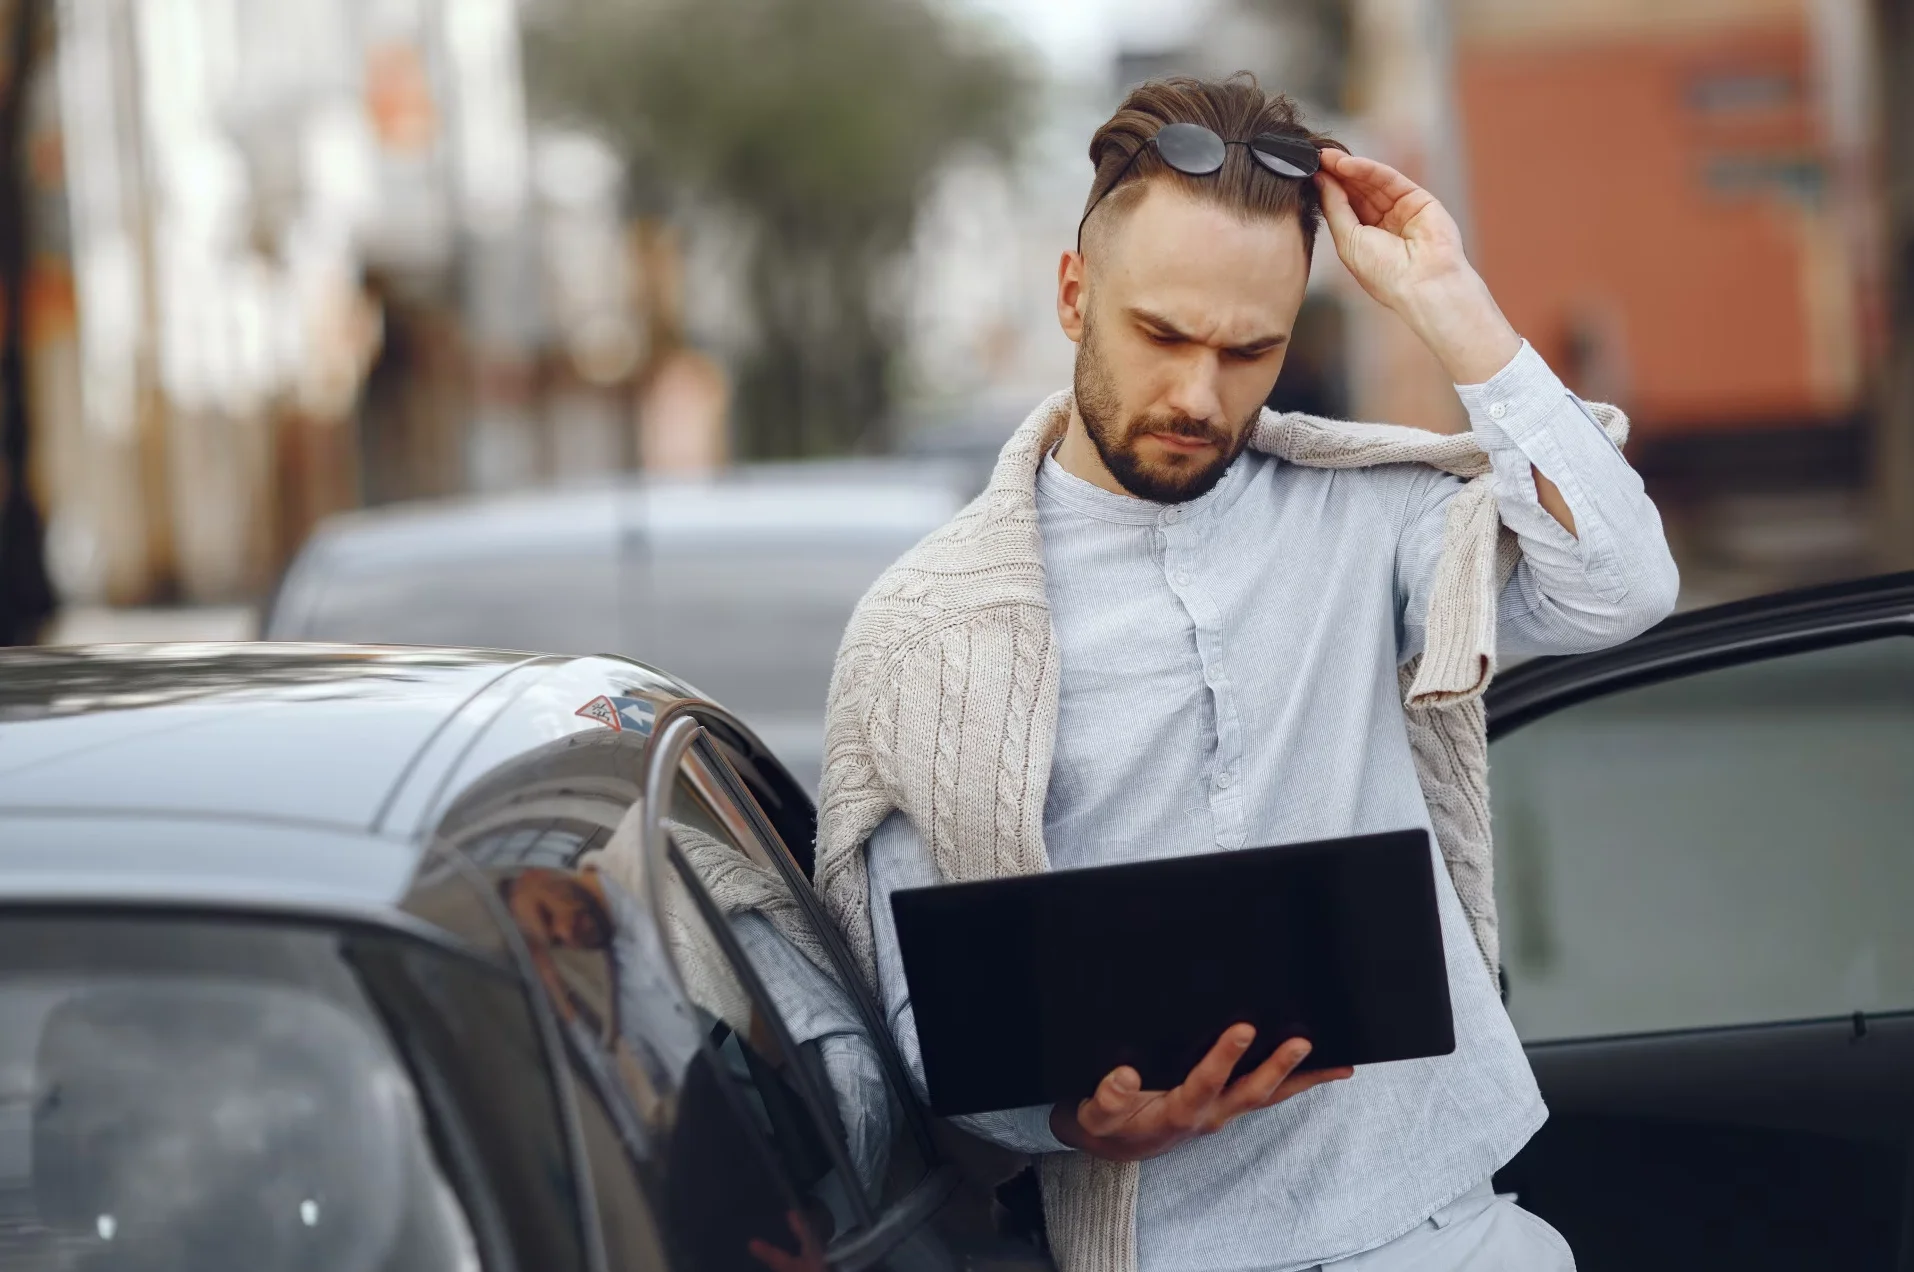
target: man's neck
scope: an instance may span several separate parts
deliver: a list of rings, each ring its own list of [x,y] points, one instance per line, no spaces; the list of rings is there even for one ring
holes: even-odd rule
[[[1136,497],[1118,481],[1105,464],[1074,404],[1064,436],[1055,453],[1055,457],[1062,468],[1071,475],[1112,493]]]

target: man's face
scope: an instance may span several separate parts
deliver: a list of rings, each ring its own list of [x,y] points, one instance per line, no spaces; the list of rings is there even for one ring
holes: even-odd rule
[[[543,868],[529,868],[518,876],[509,900],[509,909],[520,928],[542,935],[552,947],[601,950],[609,947],[612,933],[606,931],[602,917],[602,907],[582,883],[561,872]]]
[[[1132,208],[1087,240],[1084,255],[1066,253],[1060,273],[1059,314],[1066,333],[1077,342],[1075,394],[1078,413],[1109,472],[1132,494],[1160,502],[1191,500],[1211,489],[1248,442],[1251,426],[1276,379],[1304,293],[1308,268],[1296,218],[1244,220],[1228,209],[1192,199],[1174,187],[1157,181]]]

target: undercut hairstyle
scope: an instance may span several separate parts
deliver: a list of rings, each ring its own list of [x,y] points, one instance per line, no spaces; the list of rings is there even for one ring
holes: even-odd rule
[[[1266,132],[1348,152],[1343,144],[1306,127],[1295,104],[1286,95],[1265,93],[1252,73],[1244,71],[1218,81],[1178,75],[1149,80],[1132,89],[1113,116],[1095,132],[1088,151],[1096,172],[1086,204],[1086,242],[1136,206],[1152,181],[1173,183],[1193,198],[1226,207],[1247,219],[1295,219],[1301,228],[1306,264],[1323,218],[1319,192],[1313,180],[1282,178],[1267,171],[1243,145],[1228,144],[1222,169],[1206,176],[1189,176],[1167,165],[1148,142],[1164,127],[1179,122],[1203,125],[1227,143],[1246,142]]]

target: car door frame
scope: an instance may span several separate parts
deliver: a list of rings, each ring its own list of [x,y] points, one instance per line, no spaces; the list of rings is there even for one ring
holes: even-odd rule
[[[696,875],[682,859],[664,826],[664,816],[680,766],[742,845],[758,848],[784,881],[840,971],[841,980],[869,1034],[907,1126],[926,1165],[925,1175],[903,1198],[887,1206],[875,1207],[845,1239],[832,1241],[825,1254],[836,1272],[853,1272],[873,1264],[929,1222],[959,1188],[958,1170],[940,1154],[896,1044],[835,923],[826,915],[792,854],[697,715],[700,704],[688,702],[672,707],[657,724],[645,774],[644,855],[650,902],[661,931],[665,929],[663,877],[668,866],[675,869],[748,993],[763,1004],[773,1003],[750,961]],[[795,1074],[801,1095],[819,1126],[829,1126],[827,1097],[801,1067]],[[779,1046],[791,1055],[797,1049],[774,1011],[767,1017]],[[844,1156],[835,1142],[828,1145],[834,1156]],[[854,1179],[846,1157],[839,1167]]]
[[[1484,696],[1490,742],[1571,705],[1628,689],[1720,668],[1894,635],[1914,635],[1914,571],[1764,596],[1678,615],[1621,645],[1597,653],[1533,658],[1499,675]]]
[[[1914,570],[1763,596],[1678,615],[1620,646],[1590,654],[1542,657],[1528,660],[1494,680],[1484,697],[1490,745],[1525,726],[1573,706],[1624,691],[1725,668],[1896,636],[1914,638]],[[1590,1045],[1646,1036],[1632,1033],[1611,1039],[1563,1040],[1529,1046]],[[1731,1028],[1780,1028],[1821,1022],[1792,1021],[1748,1024]],[[1505,1003],[1510,985],[1504,968],[1499,977]],[[1853,1029],[1864,1033],[1866,1021],[1857,1019]]]

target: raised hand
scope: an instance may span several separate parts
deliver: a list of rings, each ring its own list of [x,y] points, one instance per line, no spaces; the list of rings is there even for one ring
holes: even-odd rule
[[[1073,1107],[1061,1102],[1051,1112],[1052,1131],[1068,1146],[1111,1161],[1135,1161],[1159,1155],[1191,1139],[1213,1133],[1245,1113],[1272,1106],[1316,1085],[1349,1077],[1354,1070],[1346,1067],[1294,1074],[1311,1047],[1303,1038],[1289,1039],[1254,1070],[1232,1083],[1228,1077],[1256,1037],[1254,1027],[1242,1023],[1229,1028],[1179,1087],[1166,1091],[1141,1091],[1138,1072],[1125,1065],[1106,1076],[1093,1096]]]
[[[1341,261],[1369,295],[1401,316],[1432,350],[1457,383],[1478,383],[1487,380],[1513,357],[1521,342],[1467,258],[1457,223],[1431,194],[1386,164],[1325,147],[1322,170],[1317,175],[1326,220]]]

